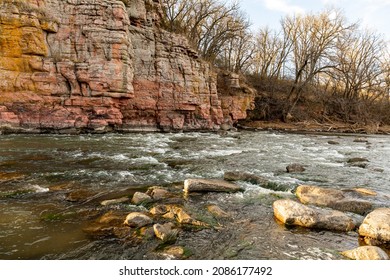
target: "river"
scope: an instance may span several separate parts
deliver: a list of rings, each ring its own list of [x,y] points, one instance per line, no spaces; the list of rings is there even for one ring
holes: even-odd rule
[[[82,229],[109,208],[99,205],[102,200],[126,195],[130,196],[136,191],[144,191],[151,186],[163,186],[179,192],[183,181],[188,178],[222,178],[225,171],[243,171],[266,177],[276,186],[285,186],[287,191],[265,189],[250,183],[238,182],[246,191],[233,194],[213,194],[195,195],[186,199],[186,207],[194,212],[208,204],[217,204],[234,217],[217,228],[180,232],[176,243],[187,247],[189,259],[343,259],[338,252],[351,249],[359,244],[357,232],[341,233],[308,230],[294,227],[286,227],[273,220],[272,203],[275,199],[294,196],[291,191],[301,183],[336,188],[366,187],[390,196],[390,142],[388,136],[365,135],[296,134],[273,132],[250,132],[244,131],[225,134],[211,133],[142,134],[68,135],[0,135],[0,259],[164,259],[170,257],[157,251],[158,241],[128,242],[114,238],[97,239],[88,237]],[[292,163],[304,164],[306,171],[302,173],[286,173],[286,166]],[[358,157],[368,159],[366,168],[351,166],[347,160]]]

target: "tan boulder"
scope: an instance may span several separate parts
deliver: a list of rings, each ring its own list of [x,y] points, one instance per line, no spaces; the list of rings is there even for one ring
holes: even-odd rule
[[[342,212],[334,210],[323,209],[307,206],[295,201],[288,199],[281,200],[278,200],[273,203],[274,214],[277,219],[287,225],[294,225],[312,228],[340,231],[350,231],[354,229],[355,225],[352,219]]]
[[[338,210],[342,211],[355,212],[353,213],[363,214],[367,212],[372,209],[373,203],[369,201],[364,199],[362,194],[358,191],[350,190],[347,191],[328,188],[324,188],[316,186],[301,185],[297,188],[296,193],[297,196],[300,201],[305,204],[311,204],[328,207]]]
[[[144,193],[140,192],[135,192],[133,196],[131,202],[136,205],[139,205],[143,203],[147,203],[152,201],[152,198],[148,195]]]
[[[389,257],[385,251],[378,247],[374,246],[363,246],[355,249],[342,252],[340,253],[344,256],[351,259],[358,260],[389,260]]]
[[[390,208],[378,208],[373,211],[366,216],[359,228],[359,234],[364,237],[374,239],[381,243],[390,243]]]
[[[133,213],[128,214],[125,220],[124,224],[129,226],[132,227],[139,228],[147,225],[152,223],[153,222],[151,218],[148,216],[142,213],[137,212],[133,212]]]

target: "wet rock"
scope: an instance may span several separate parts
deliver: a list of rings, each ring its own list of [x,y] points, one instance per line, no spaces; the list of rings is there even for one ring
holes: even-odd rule
[[[128,214],[125,220],[124,224],[125,224],[131,227],[141,228],[142,227],[150,224],[153,222],[151,218],[148,216],[142,213],[138,212],[135,212]]]
[[[368,167],[367,166],[368,164],[364,162],[357,162],[348,164],[350,167],[355,167],[364,169]]]
[[[243,188],[237,185],[227,182],[227,181],[211,179],[187,179],[184,183],[184,191],[189,193],[190,192],[234,192],[241,191],[244,189]]]
[[[215,217],[220,218],[227,218],[231,216],[226,212],[222,210],[219,206],[215,205],[210,205],[206,207],[209,212]]]
[[[181,224],[193,225],[195,226],[208,227],[209,225],[203,222],[197,220],[193,218],[181,207],[174,205],[168,205],[166,206],[168,210],[162,217],[168,219],[175,219]]]
[[[99,217],[96,221],[97,223],[102,224],[116,226],[120,226],[122,223],[125,215],[113,212],[114,211],[112,211],[105,213],[103,216]]]
[[[152,198],[148,195],[144,193],[139,192],[135,192],[133,196],[131,202],[136,205],[139,205],[143,203],[148,203],[152,201]]]
[[[294,225],[312,228],[340,231],[349,231],[354,229],[355,225],[352,219],[340,211],[316,208],[307,206],[295,201],[287,199],[278,200],[273,203],[274,214],[277,219],[287,225]]]
[[[102,238],[114,236],[119,237],[123,237],[129,235],[129,229],[123,226],[123,220],[125,215],[121,213],[116,213],[111,211],[96,219],[94,222],[83,228],[83,232],[84,232],[91,238]]]
[[[295,163],[288,165],[286,168],[287,172],[290,173],[301,173],[305,171],[306,170],[304,166],[300,164],[296,163]]]
[[[170,211],[170,208],[168,206],[164,205],[157,205],[152,208],[151,208],[149,212],[153,215],[163,215]]]
[[[266,184],[270,181],[264,177],[249,173],[245,172],[235,171],[224,172],[224,180],[229,181],[243,181],[253,183],[251,184],[264,185]]]
[[[153,226],[154,232],[156,237],[160,239],[165,243],[168,243],[176,241],[178,233],[178,230],[176,229],[172,229],[174,228],[174,224],[172,223],[167,223],[162,225],[160,224],[156,224]]]
[[[351,158],[347,160],[347,163],[351,164],[353,163],[368,162],[369,162],[369,160],[365,158],[355,157],[356,158]]]
[[[129,201],[129,198],[127,197],[123,197],[121,198],[113,199],[109,200],[105,200],[101,202],[101,205],[104,206],[108,206],[118,204],[124,203]]]
[[[357,188],[353,189],[353,190],[364,195],[372,196],[376,196],[378,195],[377,192],[374,191],[369,189],[363,188]]]
[[[185,250],[182,246],[169,246],[164,249],[164,253],[168,255],[172,256],[176,258],[180,258],[184,256],[186,251]]]
[[[362,199],[358,197],[354,197],[353,191],[345,191],[327,188],[323,188],[315,186],[300,185],[296,190],[296,194],[301,203],[308,204],[312,204],[320,206],[324,206],[332,208],[338,210],[351,212],[359,214],[363,214],[371,210],[374,205],[370,202]]]
[[[333,145],[339,145],[340,143],[336,141],[332,140],[328,141],[328,144]]]
[[[340,253],[344,256],[351,259],[356,260],[389,260],[389,256],[381,248],[374,246],[363,246],[355,249],[342,252]]]
[[[359,228],[359,234],[364,237],[373,239],[381,243],[390,243],[390,208],[378,208],[368,214]]]
[[[162,188],[158,187],[152,187],[151,189],[150,187],[146,193],[146,194],[153,198],[153,200],[159,200],[171,197],[172,195],[170,192]]]

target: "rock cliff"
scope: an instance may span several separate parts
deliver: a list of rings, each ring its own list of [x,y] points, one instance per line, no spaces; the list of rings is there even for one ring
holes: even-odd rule
[[[201,60],[183,36],[170,33],[161,28],[162,4],[157,0],[0,0],[0,130],[22,132],[61,132],[65,133],[143,130],[154,131],[218,129],[223,122],[234,122],[245,117],[252,104],[252,92],[240,88],[238,80],[232,77],[233,83],[218,90],[217,75],[207,63]],[[243,93],[243,95],[233,94],[229,88]]]

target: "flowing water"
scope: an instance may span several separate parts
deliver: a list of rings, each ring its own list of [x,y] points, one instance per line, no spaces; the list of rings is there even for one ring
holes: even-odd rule
[[[275,185],[287,186],[288,191],[273,191],[249,183],[239,182],[245,189],[243,193],[194,195],[186,198],[186,206],[192,214],[210,204],[217,204],[234,217],[217,228],[180,232],[176,244],[185,246],[190,251],[189,258],[196,259],[341,259],[339,251],[350,249],[358,245],[358,233],[338,233],[285,227],[274,220],[272,210],[272,202],[280,197],[292,197],[291,190],[299,184],[311,184],[335,188],[365,187],[390,195],[390,142],[388,136],[365,136],[364,141],[355,141],[358,135],[340,135],[288,134],[273,132],[237,132],[224,135],[212,133],[144,134],[118,134],[73,136],[45,135],[0,135],[0,259],[163,259],[168,257],[158,252],[158,241],[152,240],[145,242],[124,242],[116,238],[90,239],[82,229],[98,216],[111,209],[100,205],[101,200],[131,195],[136,191],[145,191],[147,187],[156,185],[171,188],[180,193],[181,183],[188,178],[222,178],[225,171],[243,171],[266,177]],[[295,162],[303,164],[307,169],[303,174],[285,173],[287,165]],[[369,160],[366,168],[350,166],[347,160],[359,156]],[[335,145],[328,144],[331,140],[339,143]]]

